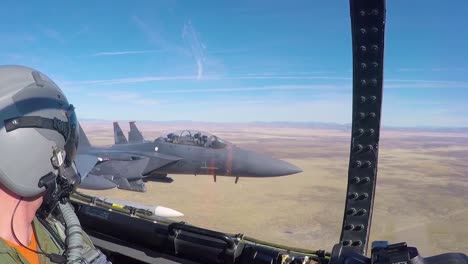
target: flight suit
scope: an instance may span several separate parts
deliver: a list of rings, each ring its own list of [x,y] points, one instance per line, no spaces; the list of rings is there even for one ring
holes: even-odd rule
[[[34,231],[37,239],[38,246],[37,251],[41,252],[42,251],[49,254],[53,253],[61,255],[65,249],[63,248],[65,239],[65,228],[61,223],[61,222],[52,217],[50,217],[44,220],[40,220],[36,217],[33,222]],[[0,238],[0,264],[29,264],[27,260],[14,248],[10,247],[4,240]],[[105,263],[112,264],[106,260],[105,256],[100,251],[96,249],[86,234],[83,231],[83,256],[89,264],[98,263]],[[42,264],[54,264],[48,257],[42,254],[39,254],[40,262]]]

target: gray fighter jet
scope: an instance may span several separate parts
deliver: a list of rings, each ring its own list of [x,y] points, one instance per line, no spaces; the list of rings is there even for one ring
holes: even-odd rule
[[[80,126],[80,141],[76,161],[77,169],[84,168],[82,173],[86,175],[80,187],[84,189],[103,189],[116,187],[123,189],[142,192],[147,191],[143,182],[148,180],[159,181],[171,181],[167,174],[179,174],[212,175],[216,182],[216,176],[232,176],[236,178],[235,183],[241,177],[269,177],[289,175],[302,172],[301,169],[287,162],[270,157],[266,155],[242,149],[231,143],[223,140],[216,136],[202,131],[186,130],[171,133],[164,137],[160,137],[152,141],[145,140],[143,136],[136,126],[134,122],[130,122],[129,140],[126,139],[118,123],[114,123],[114,138],[115,144],[110,147],[94,147],[90,143]],[[89,164],[93,164],[93,156],[95,166],[89,171]]]

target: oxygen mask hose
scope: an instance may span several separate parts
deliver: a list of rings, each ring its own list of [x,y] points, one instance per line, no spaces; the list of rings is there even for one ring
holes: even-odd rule
[[[81,263],[82,258],[83,240],[82,229],[78,218],[75,213],[73,208],[67,200],[66,203],[59,203],[59,208],[62,213],[65,223],[66,227],[67,245],[67,251],[66,255],[67,259],[67,264],[77,263]]]

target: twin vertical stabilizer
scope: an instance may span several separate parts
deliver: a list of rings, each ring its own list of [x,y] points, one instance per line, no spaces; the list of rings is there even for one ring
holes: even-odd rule
[[[140,143],[144,142],[144,138],[142,134],[137,127],[135,123],[135,121],[130,121],[132,122],[129,122],[130,127],[130,131],[128,133],[128,141],[124,134],[117,121],[113,123],[114,131],[114,140],[115,144],[121,144],[136,143]]]
[[[113,122],[114,134],[114,140],[115,144],[127,144],[128,142],[128,141],[120,127],[118,123],[119,122]]]
[[[131,121],[130,123],[129,121],[130,130],[128,133],[128,138],[130,143],[140,143],[144,142],[144,138],[143,136],[135,124],[135,121]]]

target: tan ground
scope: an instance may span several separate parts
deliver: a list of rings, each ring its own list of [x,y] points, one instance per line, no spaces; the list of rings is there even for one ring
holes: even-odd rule
[[[233,233],[241,233],[269,241],[307,248],[331,250],[332,245],[338,241],[344,205],[350,137],[348,131],[299,128],[276,128],[246,125],[224,125],[185,123],[138,123],[147,140],[174,130],[188,128],[205,130],[243,147],[267,153],[286,160],[302,168],[305,172],[287,177],[259,179],[241,178],[236,186],[233,178],[219,176],[215,184],[211,176],[171,175],[175,182],[169,183],[147,183],[147,193],[138,193],[119,190],[100,191],[83,191],[89,194],[125,199],[173,208],[186,214],[180,219],[195,225]],[[424,256],[450,251],[468,252],[468,180],[468,135],[445,133],[383,131],[381,138],[378,183],[371,240],[389,240],[394,243],[404,241],[419,248]],[[83,122],[82,126],[93,144],[108,145],[113,143],[112,122]],[[126,135],[127,125],[122,123]]]

